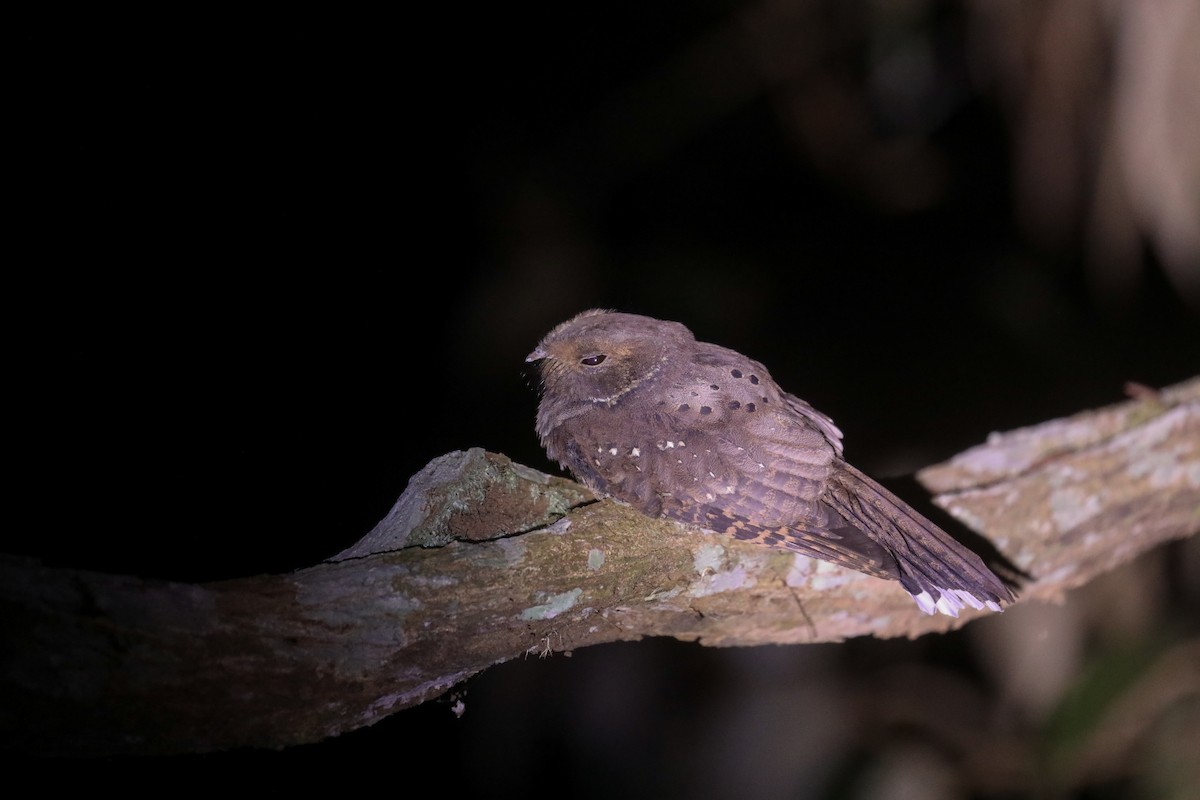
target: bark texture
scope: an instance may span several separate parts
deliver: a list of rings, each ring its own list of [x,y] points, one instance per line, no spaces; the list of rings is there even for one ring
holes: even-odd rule
[[[714,646],[833,641],[864,635],[909,637],[952,629],[982,614],[968,610],[958,619],[922,615],[899,585],[798,556],[647,518],[611,502],[597,502],[579,485],[518,465],[503,456],[475,449],[443,455],[415,476],[389,515],[361,542],[327,562],[294,573],[192,585],[50,568],[28,559],[0,556],[0,729],[3,745],[46,754],[185,753],[244,746],[279,747],[315,741],[371,724],[396,711],[429,700],[494,664],[515,658],[649,636],[670,636]],[[1163,391],[1138,390],[1131,401],[1004,434],[918,475],[937,503],[975,532],[951,530],[1016,582],[1021,601],[1053,599],[1159,544],[1200,531],[1200,377]]]

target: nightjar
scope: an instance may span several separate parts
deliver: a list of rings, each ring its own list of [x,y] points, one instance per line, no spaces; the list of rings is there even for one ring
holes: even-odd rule
[[[1016,597],[977,556],[842,457],[842,433],[830,418],[799,398],[783,391],[760,363],[727,348],[699,341],[680,323],[606,310],[589,310],[565,322],[546,335],[526,360],[539,362],[542,387],[535,429],[549,456],[598,494],[619,500],[650,516],[667,518],[835,563],[874,576],[899,581],[924,613],[956,616],[966,605],[998,611]]]

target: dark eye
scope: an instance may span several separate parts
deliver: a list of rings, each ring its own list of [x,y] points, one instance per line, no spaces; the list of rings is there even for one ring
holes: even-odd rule
[[[597,366],[606,360],[606,354],[598,354],[580,359],[582,364],[588,366]]]

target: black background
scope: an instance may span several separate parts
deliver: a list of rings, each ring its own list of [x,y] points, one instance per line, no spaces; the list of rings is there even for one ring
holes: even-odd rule
[[[19,31],[7,150],[14,226],[6,269],[9,496],[3,548],[57,565],[186,581],[212,580],[307,567],[352,544],[388,511],[410,476],[436,455],[476,445],[551,471],[532,431],[537,388],[522,359],[549,328],[586,307],[608,307],[669,318],[766,363],[779,383],[832,415],[845,432],[848,459],[880,477],[910,472],[1007,429],[1121,400],[1128,380],[1161,387],[1194,375],[1200,362],[1199,318],[1157,268],[1153,250],[1129,293],[1098,296],[1078,244],[1046,247],[1027,238],[1013,214],[1012,131],[999,103],[967,68],[961,21],[947,3],[928,24],[937,47],[935,91],[914,94],[910,116],[864,104],[879,142],[920,140],[938,168],[888,180],[893,193],[871,191],[870,164],[821,164],[789,123],[773,84],[721,41],[746,6],[709,2],[399,12],[378,16],[35,20]],[[717,652],[668,640],[598,648],[502,665],[468,682],[462,720],[436,701],[330,742],[273,753],[253,751],[153,760],[179,776],[214,779],[250,767],[302,776],[345,764],[399,779],[418,769],[445,785],[586,796],[722,794],[800,780],[779,767],[792,747],[816,747],[799,732],[777,733],[778,751],[739,745],[742,728],[715,712],[762,704],[795,720],[820,712],[819,696],[771,700],[780,686],[804,686],[805,676],[910,660],[977,669],[958,633],[943,640]],[[812,21],[826,34],[809,69],[854,85],[870,78],[869,41],[855,35],[863,7],[852,3]],[[150,761],[117,759],[87,762],[100,777],[144,774]],[[821,779],[840,786],[842,761]]]

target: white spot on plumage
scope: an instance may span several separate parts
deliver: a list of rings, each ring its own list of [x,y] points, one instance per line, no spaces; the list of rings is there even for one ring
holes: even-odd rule
[[[937,609],[946,615],[957,618],[958,616],[958,610],[962,608],[963,604],[955,597],[944,591],[942,595],[938,600],[936,604]]]
[[[923,591],[919,594],[912,595],[921,610],[925,613],[931,615],[936,612],[936,607],[928,591]]]
[[[640,457],[641,453],[639,448],[635,447],[630,450],[630,456],[635,458]]]
[[[611,447],[609,451],[610,455],[616,456],[618,453],[618,448],[614,447]]]
[[[952,593],[961,601],[969,605],[977,610],[981,610],[984,606],[974,595],[964,590],[948,590]]]
[[[993,600],[981,601],[970,592],[962,589],[939,589],[940,597],[935,603],[928,589],[912,596],[922,611],[927,614],[940,613],[957,618],[958,612],[968,605],[975,609],[980,610],[986,608],[996,612],[1002,612],[1002,607]]]

